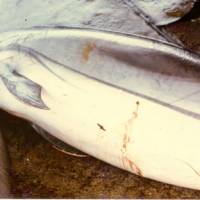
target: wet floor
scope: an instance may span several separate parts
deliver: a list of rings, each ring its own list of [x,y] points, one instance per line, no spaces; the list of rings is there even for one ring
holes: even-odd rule
[[[28,123],[20,119],[11,116],[0,110],[0,126],[2,129],[7,145],[10,158],[12,192],[14,197],[33,198],[88,198],[200,198],[200,191],[191,190],[165,184],[139,177],[127,172],[111,166],[105,163],[90,157],[79,158],[67,155],[57,150],[50,144],[34,131]],[[173,33],[188,47],[200,53],[200,18],[195,10],[192,16],[187,17],[183,20],[167,27],[168,30]],[[71,147],[68,148],[72,151]]]

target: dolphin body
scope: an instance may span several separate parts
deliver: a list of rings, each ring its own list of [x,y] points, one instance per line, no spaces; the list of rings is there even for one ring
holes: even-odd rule
[[[136,13],[137,13],[148,22],[157,25],[155,26],[160,26],[169,24],[174,22],[180,19],[191,11],[196,2],[196,0],[167,0],[169,1],[163,0],[125,0],[123,1],[134,8]]]
[[[50,133],[57,138],[71,145],[84,152],[113,165],[141,176],[172,184],[195,189],[200,189],[200,160],[198,154],[200,142],[199,130],[200,110],[199,104],[200,94],[199,84],[200,76],[200,59],[198,55],[171,44],[160,42],[147,38],[111,32],[62,27],[52,28],[39,28],[2,33],[0,37],[0,108],[25,119],[35,124]]]

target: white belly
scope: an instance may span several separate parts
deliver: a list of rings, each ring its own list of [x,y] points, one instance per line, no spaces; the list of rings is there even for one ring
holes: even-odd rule
[[[31,106],[21,101],[9,92],[2,80],[0,80],[0,107],[16,115],[24,118],[38,125],[56,137],[69,144],[93,156],[111,164],[139,175],[168,183],[191,188],[200,189],[200,161],[199,157],[200,135],[200,126],[199,119],[173,108],[174,105],[166,105],[126,91],[103,83],[82,75],[63,67],[43,57],[38,57],[41,61],[52,69],[59,75],[62,75],[63,81],[56,76],[33,57],[18,51],[9,50],[0,52],[0,60],[17,63],[17,70],[27,78],[42,86],[41,98],[45,104],[49,109],[42,109]],[[192,104],[191,108],[195,108],[196,104]]]

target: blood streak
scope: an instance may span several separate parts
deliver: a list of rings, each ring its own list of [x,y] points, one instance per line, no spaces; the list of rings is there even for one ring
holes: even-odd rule
[[[123,138],[122,149],[121,148],[122,154],[122,162],[125,169],[127,164],[128,164],[129,168],[135,173],[138,175],[142,176],[142,172],[141,171],[134,162],[130,160],[127,154],[127,147],[128,145],[131,141],[131,135],[133,127],[133,124],[135,120],[138,116],[139,103],[137,100],[136,105],[136,109],[132,114],[130,118],[125,124],[125,133]]]

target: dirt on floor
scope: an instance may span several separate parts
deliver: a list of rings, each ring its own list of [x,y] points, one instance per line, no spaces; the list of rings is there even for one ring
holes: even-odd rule
[[[107,164],[91,157],[80,158],[67,155],[57,150],[48,142],[35,132],[31,126],[26,122],[15,117],[11,116],[0,110],[0,126],[3,131],[4,137],[6,141],[10,158],[12,195],[15,197],[30,198],[200,198],[200,191],[192,190],[173,186],[142,178]],[[188,47],[200,53],[200,17],[194,11],[193,15],[185,18],[181,21],[167,27],[167,30],[174,34]]]

